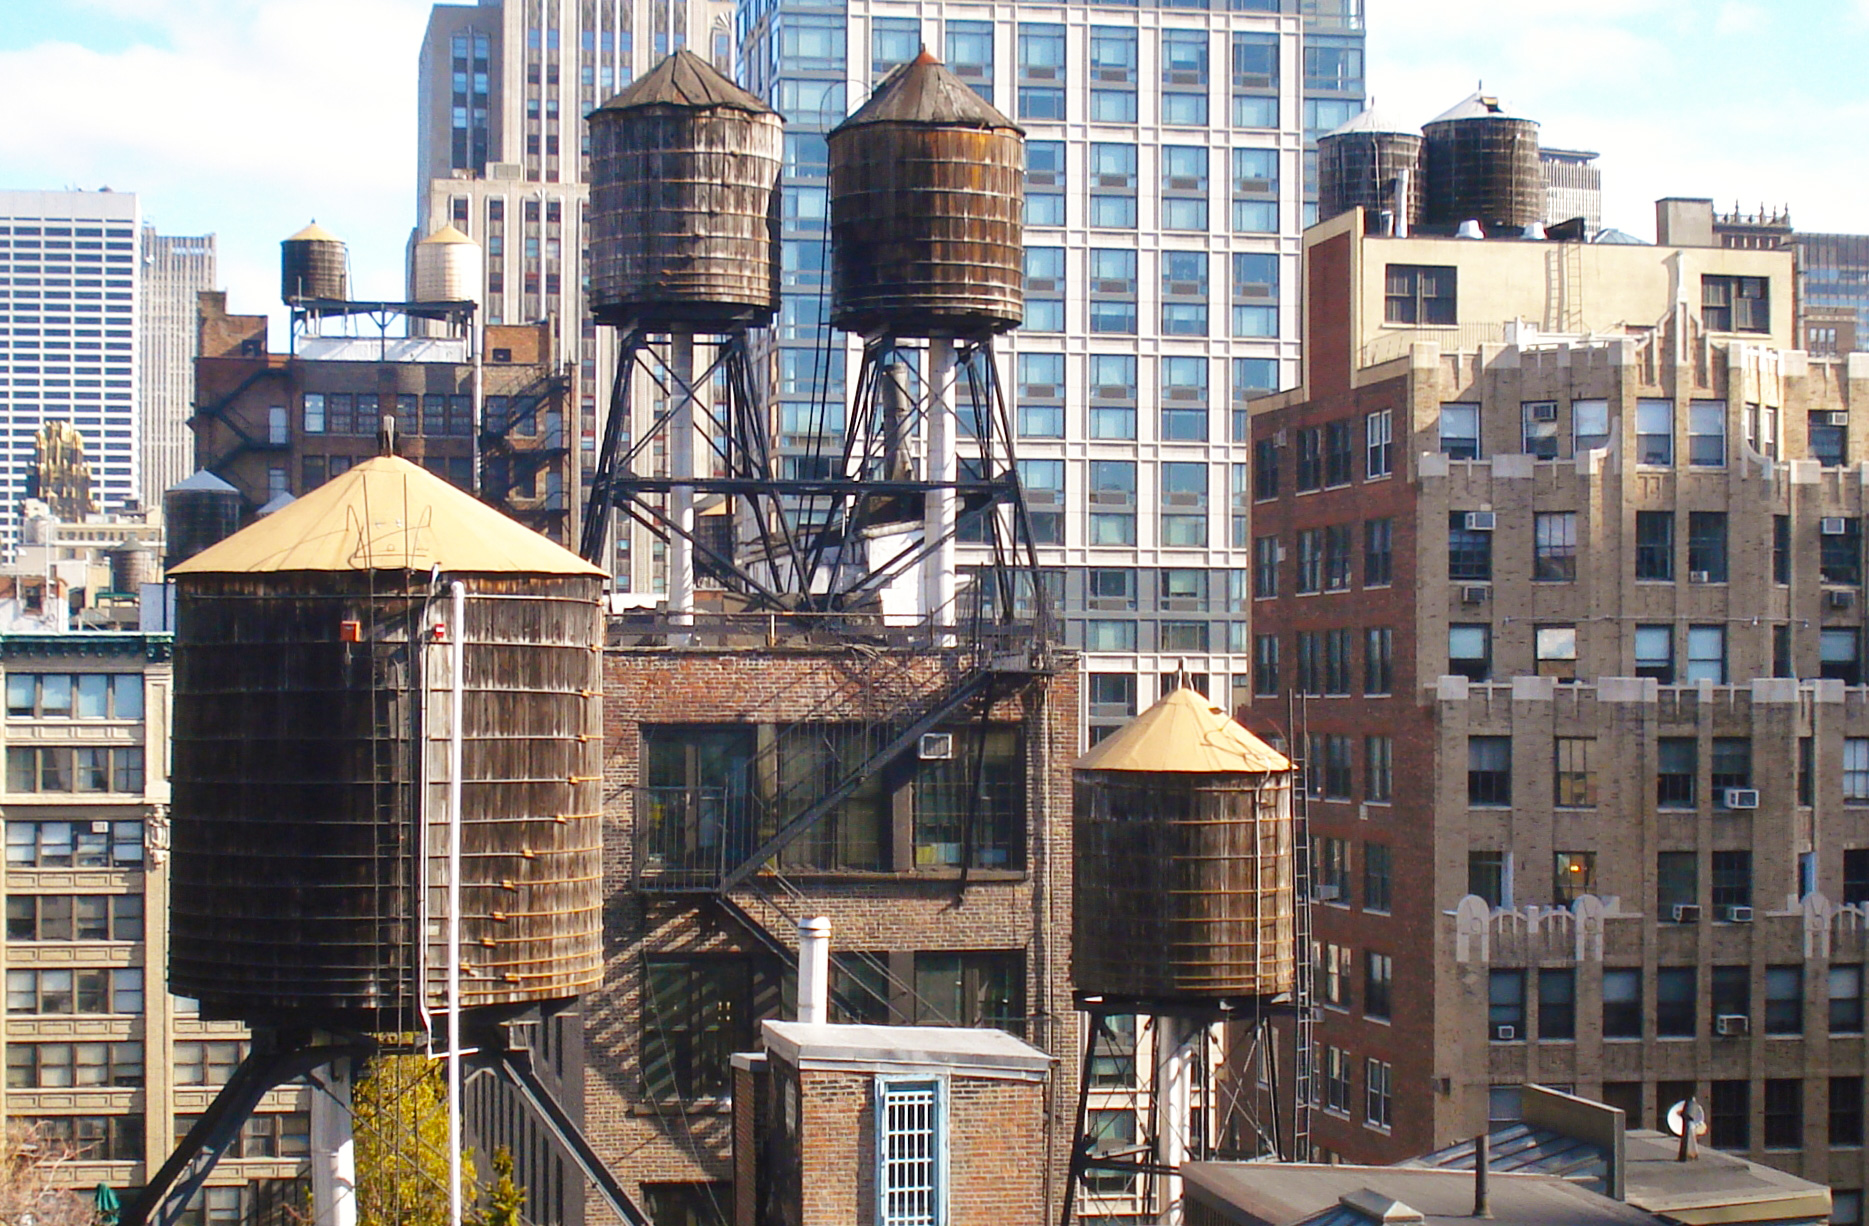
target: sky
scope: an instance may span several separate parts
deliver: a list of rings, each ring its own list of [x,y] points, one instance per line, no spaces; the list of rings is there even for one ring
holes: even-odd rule
[[[236,313],[277,309],[278,242],[313,219],[350,243],[356,296],[391,299],[402,297],[404,252],[415,213],[414,134],[416,62],[430,0],[0,0],[0,188],[135,190],[148,221],[167,234],[218,234],[221,277]],[[1858,135],[1869,128],[1869,75],[1859,70],[1869,43],[1868,0],[1367,0],[1369,91],[1389,120],[1423,123],[1483,84],[1517,114],[1538,120],[1545,145],[1600,152],[1606,223],[1652,239],[1654,200],[1665,195],[1711,196],[1722,210],[1788,207],[1801,230],[1869,232],[1869,166]]]

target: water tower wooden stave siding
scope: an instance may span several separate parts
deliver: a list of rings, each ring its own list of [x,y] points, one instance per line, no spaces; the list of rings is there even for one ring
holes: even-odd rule
[[[1511,116],[1496,98],[1477,93],[1424,126],[1423,160],[1426,182],[1423,210],[1423,224],[1449,231],[1468,219],[1479,222],[1488,236],[1515,235],[1545,218],[1546,198],[1543,167],[1539,155],[1539,126],[1535,121]]]
[[[348,259],[346,243],[313,222],[281,243],[282,300],[289,305],[301,299],[326,300],[342,300],[348,298]]]
[[[1374,214],[1396,210],[1399,201],[1405,211],[1400,219],[1411,229],[1422,220],[1424,184],[1421,163],[1423,139],[1419,132],[1399,129],[1387,124],[1372,108],[1318,140],[1318,215],[1320,222],[1360,206]],[[1407,180],[1406,192],[1399,191],[1404,174]]]
[[[1024,132],[925,52],[887,77],[866,104],[828,134],[829,192],[832,241],[832,324],[843,331],[904,337],[988,335],[1016,327],[1023,319]]]
[[[770,107],[738,87],[692,52],[681,50],[663,60],[656,68],[590,115],[592,312],[600,323],[684,324],[706,332],[768,323],[779,302],[778,186],[783,150],[783,121]]]
[[[1074,983],[1080,993],[1161,1003],[1276,997],[1292,992],[1297,978],[1291,763],[1188,688],[1176,691],[1082,757],[1076,765]]]
[[[444,1008],[450,641],[449,579],[466,583],[462,891],[463,1006],[520,1006],[577,996],[601,978],[599,572],[403,460],[373,459],[178,568],[170,987],[200,1000],[203,1016],[381,1030],[414,1030],[422,1009]]]

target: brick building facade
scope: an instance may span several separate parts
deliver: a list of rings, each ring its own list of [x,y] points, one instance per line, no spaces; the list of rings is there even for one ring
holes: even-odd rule
[[[1710,1107],[1716,1144],[1837,1187],[1839,1212],[1855,1214],[1863,1181],[1862,903],[1869,896],[1869,724],[1863,722],[1863,434],[1852,408],[1869,394],[1869,360],[1815,361],[1793,348],[1791,257],[1779,252],[1382,238],[1349,214],[1309,233],[1311,337],[1306,385],[1255,405],[1254,726],[1286,735],[1306,761],[1314,858],[1318,1025],[1315,1144],[1354,1161],[1397,1161],[1511,1116],[1518,1083],[1538,1080],[1609,1100],[1646,1125],[1690,1093]]]
[[[1076,657],[1055,657],[1047,668],[993,676],[972,667],[966,649],[799,645],[665,647],[631,645],[615,622],[606,656],[606,986],[586,1001],[586,1125],[599,1149],[660,1222],[709,1221],[732,1213],[732,1054],[753,1049],[759,1018],[789,1016],[796,920],[822,914],[832,924],[832,1017],[841,1022],[1002,1027],[1076,1070],[1078,1037],[1069,984],[1070,765],[1079,744]],[[770,831],[859,774],[865,781],[777,857],[777,867],[722,885]],[[1055,1216],[1062,1199],[1075,1107],[1075,1075],[1057,1075],[1048,1090],[1047,1216]],[[934,712],[936,733],[882,766],[860,770],[894,730]]]

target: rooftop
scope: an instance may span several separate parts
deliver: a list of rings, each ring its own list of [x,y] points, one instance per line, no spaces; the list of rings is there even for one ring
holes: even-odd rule
[[[1054,1062],[1051,1056],[1001,1030],[980,1028],[813,1023],[768,1021],[761,1024],[765,1046],[772,1055],[805,1069],[888,1073],[902,1071],[952,1072],[1004,1080],[1043,1080]]]

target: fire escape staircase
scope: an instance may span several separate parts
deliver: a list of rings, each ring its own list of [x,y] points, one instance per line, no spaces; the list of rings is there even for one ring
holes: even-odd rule
[[[505,411],[497,417],[484,417],[480,437],[481,496],[499,505],[510,506],[511,491],[521,486],[533,486],[539,473],[563,462],[570,449],[562,414],[556,441],[542,436],[537,444],[515,443],[515,434],[522,425],[533,435],[542,435],[541,413],[554,402],[560,402],[570,380],[564,371],[550,371],[537,377],[522,388],[507,395]],[[519,513],[531,526],[548,531],[563,525],[570,500],[578,495],[567,483],[559,507]]]
[[[264,379],[284,379],[286,372],[282,367],[265,366],[252,372],[230,391],[210,402],[196,407],[196,418],[214,422],[225,428],[236,440],[235,444],[204,466],[211,472],[225,479],[228,467],[241,455],[255,451],[276,452],[288,449],[289,444],[253,437],[228,411],[251,388]]]

